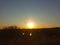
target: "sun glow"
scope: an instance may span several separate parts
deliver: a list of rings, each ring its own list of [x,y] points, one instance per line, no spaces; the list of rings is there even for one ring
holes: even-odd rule
[[[30,22],[28,24],[27,22],[27,27],[31,29],[34,28],[34,23]]]

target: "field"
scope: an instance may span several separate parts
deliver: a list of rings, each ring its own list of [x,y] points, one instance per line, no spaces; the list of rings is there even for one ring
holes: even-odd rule
[[[4,29],[0,29],[0,45],[60,45],[60,28],[51,28],[37,29],[22,29],[10,28],[6,28]]]

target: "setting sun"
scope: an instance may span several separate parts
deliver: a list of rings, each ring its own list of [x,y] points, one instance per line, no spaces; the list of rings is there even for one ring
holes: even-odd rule
[[[34,28],[34,23],[30,22],[27,24],[28,28],[32,29],[30,28]]]

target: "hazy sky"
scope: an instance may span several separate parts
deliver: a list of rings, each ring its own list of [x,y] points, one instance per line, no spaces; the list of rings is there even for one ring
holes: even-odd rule
[[[38,26],[42,25],[40,26],[47,27],[45,26],[49,27],[56,26],[60,26],[60,0],[0,0],[0,26],[4,26],[15,25],[19,26],[23,24],[24,24],[25,21],[29,19],[27,18],[31,18],[31,16],[34,20],[34,23],[35,21],[37,25],[38,23]]]

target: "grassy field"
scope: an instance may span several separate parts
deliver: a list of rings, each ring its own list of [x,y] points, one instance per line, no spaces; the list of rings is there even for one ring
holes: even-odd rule
[[[22,29],[10,28],[6,28],[1,30],[0,28],[0,45],[60,45],[60,28],[51,28],[37,29]]]

